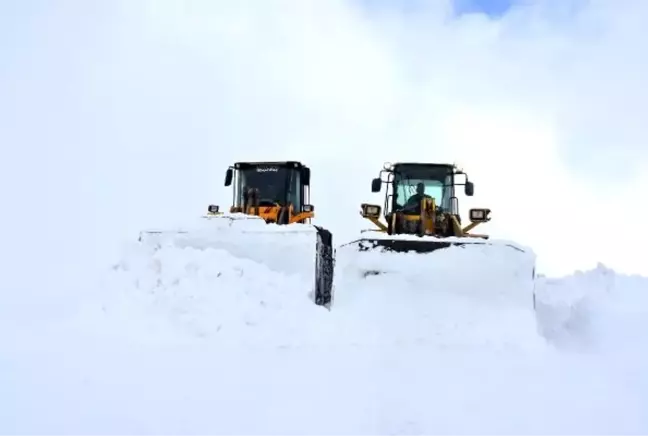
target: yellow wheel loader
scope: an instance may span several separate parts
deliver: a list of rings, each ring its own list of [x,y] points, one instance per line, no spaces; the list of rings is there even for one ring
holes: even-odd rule
[[[316,225],[310,225],[314,215],[314,208],[310,201],[310,169],[299,161],[265,162],[236,162],[226,170],[224,186],[232,188],[232,203],[228,212],[221,212],[219,205],[209,205],[199,224],[189,229],[181,229],[173,231],[159,231],[153,230],[140,233],[140,242],[159,248],[168,245],[202,249],[209,248],[226,250],[236,257],[248,258],[266,265],[272,269],[291,274],[314,276],[314,288],[311,297],[317,305],[329,306],[331,299],[333,280],[333,258],[332,235],[328,230]]]
[[[377,178],[373,179],[371,187],[373,193],[379,193],[386,185],[384,206],[365,203],[361,204],[361,216],[374,224],[376,228],[364,231],[376,236],[366,236],[349,244],[356,244],[361,251],[378,248],[384,251],[425,253],[445,248],[470,244],[486,244],[490,236],[471,232],[479,225],[490,221],[490,208],[474,208],[469,210],[469,224],[464,224],[460,215],[457,195],[458,187],[463,187],[463,191],[466,196],[474,196],[474,184],[468,179],[468,175],[453,164],[439,163],[386,163]],[[516,250],[525,251],[512,244],[505,244]]]
[[[498,339],[502,333],[523,331],[535,333],[535,318],[533,314],[535,256],[523,247],[473,232],[490,221],[490,209],[476,207],[467,212],[467,219],[462,219],[459,207],[460,195],[473,196],[475,187],[466,174],[454,165],[442,163],[405,163],[386,164],[371,183],[371,192],[384,194],[384,204],[361,203],[360,216],[373,224],[372,229],[361,231],[356,239],[336,247],[335,264],[336,289],[335,304],[357,308],[377,321],[379,335],[389,331],[393,320],[401,328],[408,325],[412,339],[423,329],[432,334],[425,339],[458,348],[470,343],[482,345]]]
[[[374,228],[362,231],[359,238],[336,248],[336,277],[346,280],[363,280],[371,276],[387,275],[386,282],[388,287],[415,293],[420,289],[441,289],[453,294],[461,294],[490,302],[519,301],[523,306],[531,302],[535,271],[535,256],[528,250],[511,242],[491,239],[488,235],[473,233],[475,228],[490,221],[490,208],[474,208],[469,210],[467,224],[460,215],[458,195],[474,196],[474,185],[463,171],[449,163],[387,163],[370,185],[372,192],[379,193],[385,187],[384,205],[362,203],[360,215],[374,224]]]
[[[310,168],[297,161],[287,161],[283,162],[238,162],[226,169],[225,186],[233,186],[233,198],[229,212],[260,217],[267,222],[281,225],[298,223],[309,224],[314,216],[314,207],[310,203]],[[221,215],[218,205],[209,205],[207,217]]]

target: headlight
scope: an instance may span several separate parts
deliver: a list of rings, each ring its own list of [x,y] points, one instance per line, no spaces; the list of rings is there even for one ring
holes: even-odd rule
[[[489,209],[470,209],[469,213],[469,217],[471,222],[484,222],[489,221],[489,217],[490,211]]]
[[[363,217],[380,217],[381,207],[377,205],[366,204],[362,204],[362,213]]]
[[[218,213],[219,211],[219,206],[217,205],[209,205],[208,208],[208,212],[214,214]]]
[[[303,205],[303,212],[313,212],[314,210],[314,206],[309,204],[305,204],[307,205]]]

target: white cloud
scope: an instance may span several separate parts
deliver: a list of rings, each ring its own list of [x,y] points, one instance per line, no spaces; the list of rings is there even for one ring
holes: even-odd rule
[[[370,182],[386,160],[460,161],[476,183],[476,197],[463,203],[492,205],[494,221],[484,231],[533,245],[548,272],[563,273],[602,261],[620,269],[648,272],[635,243],[612,241],[609,235],[620,234],[646,244],[640,230],[626,230],[624,219],[640,221],[644,207],[638,200],[648,184],[642,174],[647,162],[646,133],[641,116],[646,112],[647,40],[642,26],[648,6],[620,0],[588,1],[573,13],[554,2],[539,2],[534,10],[520,9],[497,21],[476,15],[450,21],[444,2],[426,2],[416,16],[387,9],[371,11],[347,0],[300,2],[278,0],[224,2],[143,1],[106,2],[101,8],[79,1],[45,11],[25,3],[4,18],[26,24],[4,28],[3,46],[12,48],[2,71],[2,102],[4,157],[3,189],[25,211],[5,223],[17,228],[24,224],[24,214],[40,202],[50,209],[48,226],[82,230],[84,237],[75,244],[103,258],[102,251],[146,226],[165,225],[202,213],[208,202],[228,203],[231,194],[221,186],[225,168],[234,160],[302,159],[313,168],[313,196],[322,224],[333,229],[337,243],[348,239],[358,228],[367,227],[357,216],[359,202],[382,200],[369,192]],[[72,237],[52,237],[51,243],[68,240]]]

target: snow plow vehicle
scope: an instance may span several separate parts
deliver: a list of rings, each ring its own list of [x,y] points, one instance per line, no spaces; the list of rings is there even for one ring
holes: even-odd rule
[[[362,232],[377,232],[375,236],[365,237],[353,242],[362,250],[373,248],[399,252],[430,252],[440,249],[469,244],[483,244],[489,239],[488,235],[470,233],[479,224],[490,222],[490,208],[474,208],[469,210],[470,224],[463,226],[456,191],[457,186],[463,186],[465,195],[474,196],[474,184],[469,180],[466,173],[458,169],[455,165],[439,163],[398,163],[385,165],[378,178],[372,179],[371,192],[378,193],[386,185],[384,206],[366,203],[361,204],[361,216],[372,222],[377,227]],[[381,212],[385,222],[381,222]]]
[[[311,221],[315,216],[314,207],[310,202],[310,168],[297,161],[266,162],[237,162],[226,169],[224,185],[232,188],[232,203],[227,212],[222,212],[219,205],[210,204],[205,215],[192,227],[169,231],[149,230],[140,233],[140,242],[158,248],[170,244],[177,246],[199,249],[209,248],[226,250],[235,256],[246,258],[265,265],[271,269],[291,274],[306,275],[315,282],[311,297],[317,305],[327,306],[331,301],[333,278],[333,252],[331,232],[320,226],[312,225]]]
[[[468,226],[462,227],[458,203],[455,190],[457,186],[464,186],[464,194],[471,197],[474,193],[474,186],[463,171],[459,171],[454,165],[430,163],[397,163],[385,165],[378,178],[372,180],[371,191],[378,194],[386,184],[384,207],[375,204],[361,203],[361,216],[372,222],[377,227],[363,232],[379,232],[375,237],[368,237],[354,242],[363,244],[361,249],[379,247],[392,251],[406,251],[429,252],[454,245],[487,240],[487,235],[475,235],[468,233],[478,225],[490,220],[490,209],[471,209],[469,213],[471,222]],[[401,238],[394,235],[413,235],[421,238]],[[465,180],[462,184],[457,178],[464,175]],[[382,211],[385,222],[380,221]]]
[[[229,212],[259,217],[268,223],[283,225],[296,223],[309,224],[314,216],[314,207],[310,203],[310,168],[295,160],[285,162],[238,162],[227,169],[225,179],[225,186],[233,186],[233,200]],[[221,215],[218,205],[209,205],[207,218]]]
[[[465,196],[474,196],[474,184],[468,179],[468,175],[453,164],[439,163],[416,163],[405,163],[385,164],[378,177],[372,180],[371,191],[378,194],[386,185],[384,205],[361,203],[360,215],[374,224],[374,228],[361,231],[361,237],[338,247],[338,257],[351,255],[346,267],[360,273],[361,277],[391,273],[401,274],[405,271],[412,271],[413,264],[423,274],[433,280],[456,268],[451,266],[459,263],[474,272],[478,269],[500,274],[519,276],[526,287],[535,275],[535,255],[525,248],[509,241],[492,240],[488,235],[472,233],[476,227],[490,221],[490,208],[473,208],[468,211],[469,223],[464,224],[459,212],[458,188],[462,186]],[[470,272],[466,278],[473,280]],[[479,278],[474,285],[479,286]]]

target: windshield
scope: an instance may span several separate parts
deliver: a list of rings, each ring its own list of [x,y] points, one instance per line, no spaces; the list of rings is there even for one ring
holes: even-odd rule
[[[434,198],[437,205],[440,205],[443,197],[443,183],[435,180],[415,179],[403,179],[397,182],[395,192],[396,196],[397,208],[401,208],[407,203],[409,199],[417,193],[416,189],[418,184],[422,183],[424,187],[424,195],[429,196]]]
[[[437,206],[444,208],[449,208],[450,197],[453,197],[452,174],[451,170],[441,167],[436,168],[424,167],[414,167],[400,168],[394,173],[394,206],[397,210],[403,208],[408,202],[418,197],[411,198],[417,194],[417,184],[422,184],[424,188],[423,194],[434,198]]]
[[[277,203],[284,205],[286,201],[291,202],[296,209],[300,210],[301,204],[300,176],[299,171],[283,167],[273,166],[258,166],[240,170],[237,184],[239,193],[237,199],[238,205],[243,205],[243,192],[250,188],[257,188],[259,191],[259,199],[261,203],[268,201]]]

